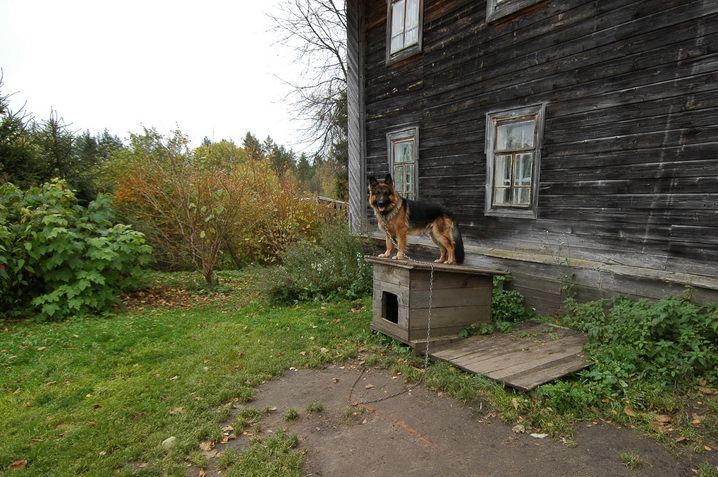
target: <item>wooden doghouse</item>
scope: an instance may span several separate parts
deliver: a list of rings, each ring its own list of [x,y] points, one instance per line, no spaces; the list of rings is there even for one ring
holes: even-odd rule
[[[491,321],[492,289],[493,276],[505,274],[500,271],[472,268],[461,266],[365,257],[373,266],[373,314],[372,329],[410,345],[420,354],[426,350],[427,331],[430,331],[430,344],[445,344],[459,339],[458,333],[471,324]],[[430,303],[431,307],[431,325],[428,329]],[[433,266],[433,287],[431,280]]]

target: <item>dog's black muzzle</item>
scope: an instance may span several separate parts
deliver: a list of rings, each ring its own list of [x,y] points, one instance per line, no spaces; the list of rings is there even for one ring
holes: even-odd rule
[[[390,206],[391,202],[390,200],[378,200],[380,199],[376,200],[376,206],[380,213],[384,214],[388,212],[388,207]]]

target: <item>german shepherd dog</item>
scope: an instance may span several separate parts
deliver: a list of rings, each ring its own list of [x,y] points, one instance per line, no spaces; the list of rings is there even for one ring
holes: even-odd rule
[[[382,184],[373,177],[369,177],[369,202],[376,215],[379,227],[385,234],[386,252],[378,256],[385,259],[393,254],[395,237],[398,251],[394,259],[404,259],[407,245],[407,234],[418,234],[427,233],[434,243],[438,245],[441,255],[435,262],[450,264],[461,264],[464,259],[464,251],[462,238],[458,228],[458,223],[449,211],[440,206],[407,199],[402,197],[396,192],[391,175],[389,173]]]

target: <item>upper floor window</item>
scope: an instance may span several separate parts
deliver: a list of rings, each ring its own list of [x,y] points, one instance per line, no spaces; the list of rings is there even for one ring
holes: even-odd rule
[[[423,0],[388,0],[387,25],[387,63],[391,63],[415,55],[421,51],[423,14]]]
[[[540,168],[540,155],[545,105],[537,105],[524,108],[490,113],[487,114],[486,148],[487,164],[486,215],[492,215],[537,218],[538,181]]]
[[[542,0],[487,0],[487,23],[511,14],[532,5],[533,5]]]
[[[387,134],[389,164],[395,188],[400,195],[408,199],[417,199],[417,178],[418,170],[417,166],[418,158],[418,126],[405,129]]]

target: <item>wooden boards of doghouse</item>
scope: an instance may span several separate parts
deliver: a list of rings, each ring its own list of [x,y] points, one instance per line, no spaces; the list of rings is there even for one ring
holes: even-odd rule
[[[495,333],[488,335],[474,336],[430,352],[430,356],[447,361],[464,370],[482,375],[524,391],[528,391],[552,380],[591,366],[593,363],[587,359],[583,349],[587,341],[586,336],[579,332],[558,326],[534,321],[528,321],[516,325],[513,333]]]
[[[458,338],[458,332],[472,323],[491,322],[491,297],[493,276],[505,272],[450,265],[411,261],[403,261],[366,257],[367,261],[373,264],[374,292],[372,329],[414,346],[427,340],[429,330],[431,342]],[[432,318],[429,328],[429,314]]]

